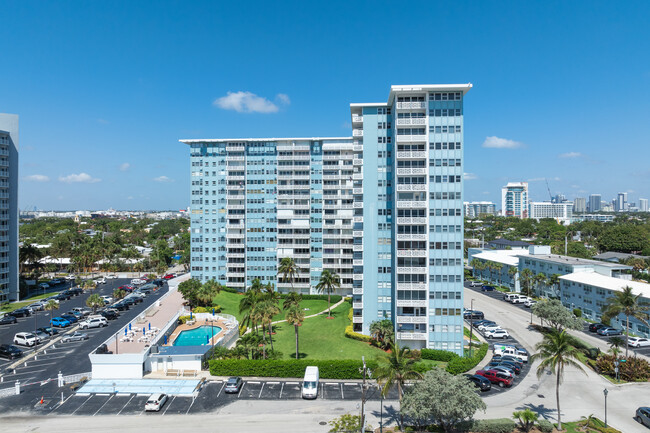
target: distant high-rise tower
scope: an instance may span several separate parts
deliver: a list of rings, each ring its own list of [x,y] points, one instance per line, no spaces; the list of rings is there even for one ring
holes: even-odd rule
[[[628,210],[628,204],[627,195],[629,194],[625,193],[627,192],[617,193],[617,197],[614,202],[614,210],[617,212],[623,212]]]
[[[19,136],[18,131],[19,119],[18,115],[0,113],[0,248],[2,252],[0,256],[0,302],[18,300],[19,296],[18,272],[18,152]]]
[[[579,197],[575,199],[574,198],[573,211],[575,213],[585,213],[586,211],[586,199],[583,197]]]
[[[528,218],[529,199],[528,196],[528,182],[511,182],[502,188],[502,214],[505,216],[513,216],[519,218]]]
[[[601,210],[601,195],[599,194],[593,194],[589,196],[588,211],[592,213],[597,212]]]
[[[640,198],[639,201],[639,211],[644,212],[648,212],[649,210],[648,203],[648,199]]]

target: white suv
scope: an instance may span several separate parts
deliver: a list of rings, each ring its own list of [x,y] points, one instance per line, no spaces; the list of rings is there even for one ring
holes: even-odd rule
[[[35,346],[38,342],[37,336],[32,333],[26,332],[21,332],[16,334],[15,335],[13,341],[14,344],[25,346],[30,346],[28,347]]]
[[[96,328],[108,326],[108,323],[106,319],[102,317],[92,317],[80,322],[79,326],[82,329]]]

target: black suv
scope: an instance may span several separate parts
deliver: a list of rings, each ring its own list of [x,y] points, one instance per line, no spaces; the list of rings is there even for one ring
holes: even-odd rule
[[[114,308],[120,311],[129,310],[129,304],[123,301],[116,302],[118,303],[113,304],[113,308]]]
[[[83,289],[82,289],[79,287],[75,287],[68,289],[68,293],[69,292],[75,295],[79,295],[83,293]]]
[[[118,315],[113,311],[109,310],[105,310],[100,312],[101,315],[108,320],[113,320],[118,318]]]
[[[478,388],[482,391],[487,391],[491,389],[491,385],[490,381],[486,378],[482,376],[478,375],[464,374],[464,376],[474,384],[476,388]]]
[[[30,311],[28,309],[24,308],[18,308],[20,309],[12,310],[14,311],[7,313],[15,317],[26,317],[31,315]]]
[[[0,344],[0,357],[2,357],[10,360],[13,359],[21,357],[23,353],[20,349],[13,345],[2,344],[1,346]]]
[[[607,326],[601,323],[591,323],[588,328],[590,332],[596,332],[600,329],[601,329]]]
[[[469,320],[483,320],[484,318],[484,314],[482,311],[474,310],[466,310],[463,314],[464,319]]]

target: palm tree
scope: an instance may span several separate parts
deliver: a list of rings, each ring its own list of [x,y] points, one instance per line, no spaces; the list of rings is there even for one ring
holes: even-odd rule
[[[559,388],[563,377],[565,366],[572,366],[584,372],[577,359],[579,351],[571,345],[570,337],[565,330],[559,331],[552,329],[549,333],[545,335],[543,340],[534,347],[538,352],[531,356],[530,364],[538,359],[541,359],[541,363],[538,367],[536,372],[539,379],[549,369],[551,373],[556,375],[556,396],[558,416],[558,430],[562,431]]]
[[[518,268],[515,266],[510,266],[508,270],[508,274],[513,284],[513,292],[516,287],[516,277],[518,273]]]
[[[378,365],[374,371],[373,374],[377,381],[382,386],[381,393],[385,399],[392,386],[396,385],[398,390],[398,396],[401,408],[403,393],[403,389],[406,381],[412,379],[421,379],[422,375],[414,369],[416,361],[410,357],[410,349],[406,347],[401,348],[396,343],[390,345],[391,350],[390,353],[382,354],[377,358]],[[403,426],[403,418],[400,412],[401,423]]]
[[[31,244],[27,244],[22,246],[19,250],[20,271],[21,275],[24,271],[25,265],[33,265],[37,263],[43,256],[41,251],[36,247]]]
[[[263,311],[262,318],[263,322],[268,326],[268,330],[269,338],[272,350],[274,349],[273,342],[272,333],[273,335],[272,326],[272,320],[275,315],[280,313],[280,309],[278,305],[278,299],[271,293],[276,293],[274,292],[265,294],[261,303],[261,307]]]
[[[86,303],[88,307],[93,309],[93,314],[96,312],[97,308],[103,307],[105,304],[102,298],[97,294],[92,294],[87,298]]]
[[[553,274],[547,279],[547,284],[551,285],[556,295],[560,298],[560,293],[561,295],[559,288],[560,278],[560,274]]]
[[[50,300],[45,304],[44,309],[46,311],[50,311],[51,315],[51,321],[53,317],[53,311],[59,308],[59,303],[54,300]]]
[[[119,289],[115,289],[113,292],[113,297],[115,300],[119,300],[124,298],[126,296],[126,292],[123,290]]]
[[[332,317],[331,314],[331,294],[337,290],[340,286],[340,278],[336,272],[333,273],[326,269],[327,270],[322,271],[321,276],[319,282],[316,286],[316,289],[320,292],[326,292],[328,295],[328,317]]]
[[[284,310],[288,310],[290,307],[295,306],[299,307],[299,306],[302,301],[302,295],[296,292],[292,292],[288,294],[287,295],[284,300],[282,305]]]
[[[494,263],[493,266],[494,270],[497,271],[497,281],[500,286],[502,284],[501,273],[502,270],[504,265],[501,263]]]
[[[474,258],[469,262],[470,266],[472,266],[473,270],[473,275],[475,278],[479,278],[477,276],[477,272],[475,271],[479,271],[481,266],[481,261],[475,258]]]
[[[533,272],[528,268],[524,268],[520,273],[520,281],[525,284],[524,285],[526,291],[525,292],[526,296],[531,296],[531,285],[533,274]]]
[[[541,296],[541,286],[546,285],[547,281],[546,275],[542,273],[538,273],[538,274],[534,276],[533,280],[538,290],[539,288],[539,293]]]
[[[647,312],[650,308],[650,303],[640,300],[642,294],[634,295],[631,287],[625,286],[621,292],[615,292],[613,296],[608,299],[606,304],[603,308],[602,320],[607,321],[623,313],[626,317],[626,344],[629,337],[629,321],[630,317],[636,318],[648,327],[649,314]],[[628,357],[628,345],[625,344],[625,356]]]
[[[251,327],[255,329],[257,323],[255,319],[256,315],[253,313],[261,299],[261,281],[257,278],[253,280],[251,285],[242,297],[239,303],[239,313],[244,313],[241,322],[241,326]]]
[[[282,278],[285,283],[288,281],[290,282],[292,290],[293,292],[293,284],[298,273],[300,269],[299,269],[292,257],[284,257],[280,262],[278,269],[278,275],[282,274]]]
[[[201,286],[197,293],[197,301],[203,306],[208,306],[212,305],[214,297],[219,294],[222,288],[220,284],[214,279],[210,279]]]
[[[296,359],[299,359],[299,334],[298,327],[301,325],[305,318],[304,312],[299,306],[295,305],[291,305],[287,311],[286,315],[286,319],[288,323],[294,326],[295,331],[296,353]]]
[[[617,357],[621,350],[620,348],[624,345],[625,345],[625,341],[620,337],[616,336],[614,336],[609,339],[609,342],[610,352]]]

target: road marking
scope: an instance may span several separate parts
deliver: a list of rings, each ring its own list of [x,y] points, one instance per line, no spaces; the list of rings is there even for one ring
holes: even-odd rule
[[[113,396],[110,396],[109,399],[108,398],[104,404],[102,404],[102,406],[92,415],[94,416],[98,414],[96,413],[99,413],[102,408],[111,400]]]
[[[189,412],[194,403],[196,399],[194,396],[192,399],[192,401],[187,411],[186,410],[186,415],[190,413]]]
[[[285,382],[285,384],[290,385],[299,385],[299,382]]]
[[[163,417],[173,402],[174,401],[175,401],[176,396],[174,396],[171,401],[170,400],[168,404],[167,402],[167,406],[165,410],[163,411],[162,415]]]
[[[239,398],[241,394],[242,390],[243,392],[244,387],[247,382],[244,382],[241,387],[239,392],[237,396]]]
[[[341,396],[343,400],[344,398],[343,387],[342,384],[340,388],[341,392]]]
[[[259,384],[262,382],[258,381],[247,381],[247,383],[252,384]]]
[[[282,384],[279,398],[281,399],[282,398],[283,388],[285,383],[283,382]]]
[[[263,391],[264,387],[264,383],[262,383],[262,386],[259,393],[258,398],[258,399],[261,398],[261,395]]]
[[[326,385],[334,385],[335,386],[339,384],[337,383],[326,383]]]
[[[225,387],[226,383],[225,385],[225,382],[224,382],[216,397],[218,398]]]
[[[353,383],[344,383],[344,385],[349,386],[356,386],[361,384]]]
[[[126,402],[122,409],[120,409],[120,411],[116,414],[119,415],[121,413],[124,408],[126,408],[126,407],[135,396],[136,395],[132,395],[130,399]]]
[[[92,393],[88,398],[71,413],[71,415],[75,415],[73,414],[78,410],[88,401],[93,397]]]
[[[265,382],[268,384],[278,384],[281,382]]]

